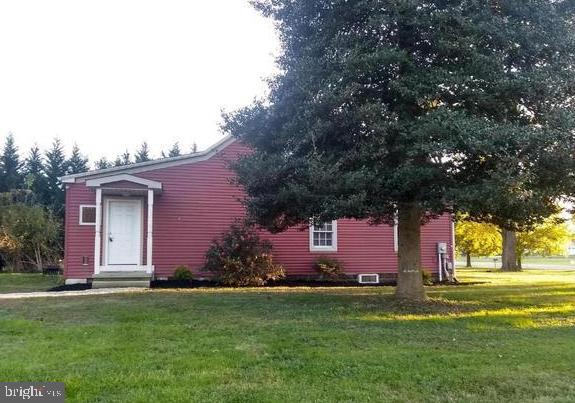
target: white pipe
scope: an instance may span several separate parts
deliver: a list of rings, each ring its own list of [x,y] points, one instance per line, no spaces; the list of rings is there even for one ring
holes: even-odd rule
[[[442,264],[442,254],[440,253],[438,253],[438,261],[439,277],[439,281],[441,282],[443,281]]]

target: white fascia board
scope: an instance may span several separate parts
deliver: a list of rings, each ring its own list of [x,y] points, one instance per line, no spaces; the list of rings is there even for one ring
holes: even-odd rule
[[[162,190],[162,183],[155,181],[142,178],[131,175],[125,174],[115,175],[107,176],[99,178],[86,180],[86,186],[91,187],[99,187],[105,184],[117,182],[122,181],[126,181],[146,186],[150,189],[155,189]]]

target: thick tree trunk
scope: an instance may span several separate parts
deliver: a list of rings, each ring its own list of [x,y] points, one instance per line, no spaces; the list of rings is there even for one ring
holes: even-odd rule
[[[471,258],[471,254],[470,253],[466,253],[466,267],[471,268],[472,266]]]
[[[421,236],[421,223],[422,213],[419,207],[415,204],[401,204],[398,209],[398,257],[399,261],[397,286],[395,296],[399,299],[413,301],[423,301],[426,297],[422,279],[420,254]]]
[[[517,244],[517,236],[515,232],[504,229],[502,229],[503,248],[502,259],[502,263],[501,270],[510,272],[522,270],[518,267],[517,262],[516,246]]]

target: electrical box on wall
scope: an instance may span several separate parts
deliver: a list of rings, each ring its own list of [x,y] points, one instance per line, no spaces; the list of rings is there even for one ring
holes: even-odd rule
[[[447,252],[447,243],[443,242],[440,242],[437,244],[437,248],[438,254],[446,254]]]

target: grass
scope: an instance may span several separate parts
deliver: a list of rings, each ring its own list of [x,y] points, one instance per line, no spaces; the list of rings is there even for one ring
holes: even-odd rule
[[[575,271],[575,256],[551,256],[547,257],[541,256],[524,256],[522,259],[522,263],[527,265],[532,264],[549,266],[550,269],[554,266],[572,266]],[[472,260],[474,264],[484,266],[493,267],[494,265],[493,257],[477,257],[473,256]],[[457,261],[458,265],[463,266],[465,265],[465,257],[457,256]],[[497,255],[497,266],[500,266],[501,262],[501,257]]]
[[[575,272],[492,273],[486,270],[459,270],[460,280],[485,282],[475,286],[429,287],[430,302],[413,306],[398,304],[390,297],[393,288],[233,289],[162,290],[124,295],[0,301],[0,380],[65,381],[69,401],[281,401],[456,401],[562,402],[575,401]]]
[[[23,292],[46,291],[60,284],[61,284],[61,277],[52,275],[43,275],[35,273],[0,273],[0,294],[6,293]]]

